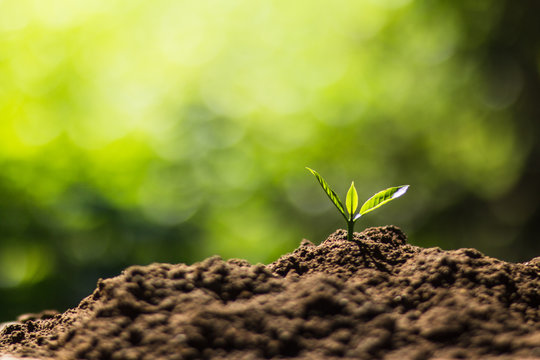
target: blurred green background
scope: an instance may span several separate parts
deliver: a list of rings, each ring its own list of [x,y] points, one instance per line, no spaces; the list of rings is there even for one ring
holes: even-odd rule
[[[117,275],[125,266],[155,262],[195,262],[213,254],[267,263],[294,249],[303,237],[318,243],[345,224],[305,166],[318,170],[342,197],[353,179],[363,200],[389,185],[412,184],[408,195],[360,220],[355,229],[394,223],[403,228],[412,244],[445,248],[476,247],[485,254],[511,261],[525,261],[539,254],[539,204],[540,32],[540,2],[530,1],[341,0],[337,1],[157,0],[0,0],[0,321],[15,318],[18,314],[52,308],[64,311],[92,292],[98,278]]]

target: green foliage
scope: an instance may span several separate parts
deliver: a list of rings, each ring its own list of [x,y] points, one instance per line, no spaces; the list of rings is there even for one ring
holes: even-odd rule
[[[393,187],[383,190],[377,193],[367,200],[362,206],[358,214],[355,219],[363,215],[372,211],[394,199],[395,199],[403,195],[408,189],[410,185],[400,185],[402,186]]]
[[[306,167],[316,178],[325,192],[329,198],[346,220],[348,220],[348,218],[343,206],[339,197],[330,187],[322,177],[315,170],[311,169],[308,167]],[[347,205],[348,211],[350,208],[347,201]],[[350,199],[348,195],[347,200]]]
[[[354,180],[351,184],[346,196],[346,206],[348,214],[344,211],[338,196],[330,187],[323,177],[314,170],[310,168],[306,167],[316,178],[327,195],[347,221],[348,229],[348,240],[352,241],[353,239],[354,224],[360,217],[401,196],[407,192],[409,185],[403,185],[386,189],[379,192],[374,195],[365,202],[360,209],[360,211],[355,215],[358,204],[358,198],[357,191],[354,185]]]
[[[354,186],[354,181],[353,181],[347,193],[346,198],[346,202],[347,210],[350,216],[356,211],[358,204],[358,195],[356,190]]]

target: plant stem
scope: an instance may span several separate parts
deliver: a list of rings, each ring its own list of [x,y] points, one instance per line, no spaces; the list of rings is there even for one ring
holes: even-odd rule
[[[354,223],[356,223],[352,220],[348,220],[347,223],[348,227],[347,238],[349,241],[355,241],[353,240],[354,228]]]

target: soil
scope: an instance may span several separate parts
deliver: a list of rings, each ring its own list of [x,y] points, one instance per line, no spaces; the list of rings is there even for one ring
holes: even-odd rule
[[[439,248],[421,248],[407,244],[406,237],[398,227],[386,226],[355,233],[355,242],[347,241],[345,230],[338,230],[318,246],[305,239],[294,252],[266,266],[235,259],[225,261],[216,256],[190,266],[183,264],[155,264],[129,267],[116,277],[98,281],[97,288],[75,308],[62,313],[26,314],[3,328],[0,334],[0,353],[43,359],[251,359],[278,358],[311,359],[348,359],[509,358],[540,358],[540,256],[526,263],[509,263],[485,256],[475,249],[443,250]]]

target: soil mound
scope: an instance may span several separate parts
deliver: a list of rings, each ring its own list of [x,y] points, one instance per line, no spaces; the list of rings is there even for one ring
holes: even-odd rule
[[[212,257],[190,266],[182,264],[157,264],[129,267],[116,277],[99,281],[96,290],[76,307],[61,314],[50,313],[27,315],[4,327],[0,334],[0,353],[46,359],[260,359],[268,358],[329,359],[337,358],[368,359],[489,358],[540,358],[540,257],[527,263],[513,264],[485,256],[473,248],[445,251],[438,248],[421,248],[407,244],[406,237],[398,227],[388,226],[368,229],[355,235],[355,242],[346,241],[346,231],[339,230],[318,246],[306,240],[293,252],[268,265],[252,265],[243,260],[228,260]]]

